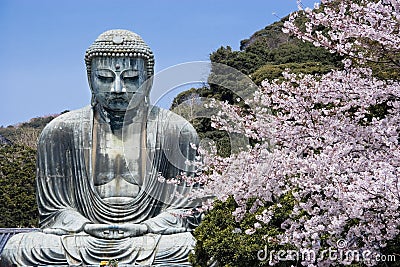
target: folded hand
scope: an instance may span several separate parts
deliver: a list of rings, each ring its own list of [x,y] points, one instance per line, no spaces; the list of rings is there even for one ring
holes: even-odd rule
[[[85,224],[84,231],[88,234],[95,237],[103,239],[120,239],[130,237],[134,237],[143,235],[147,233],[148,229],[146,225],[142,224],[137,224],[128,223],[119,225],[97,224]]]

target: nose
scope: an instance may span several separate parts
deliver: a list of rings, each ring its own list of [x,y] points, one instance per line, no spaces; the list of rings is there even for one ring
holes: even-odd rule
[[[120,77],[117,75],[115,78],[115,80],[112,88],[111,91],[112,92],[120,93],[123,92],[122,83]]]
[[[111,91],[111,92],[120,93],[124,93],[126,92],[126,88],[124,86],[123,82],[122,82],[120,77],[118,76],[117,75],[112,86]]]

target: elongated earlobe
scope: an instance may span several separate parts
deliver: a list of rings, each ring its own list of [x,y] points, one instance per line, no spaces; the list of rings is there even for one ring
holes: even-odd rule
[[[97,100],[94,94],[92,94],[91,101],[91,106],[93,107],[97,104]]]

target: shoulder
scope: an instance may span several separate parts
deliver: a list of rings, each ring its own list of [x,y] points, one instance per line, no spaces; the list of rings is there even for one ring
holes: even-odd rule
[[[170,128],[178,128],[180,133],[183,134],[191,134],[197,136],[197,132],[191,124],[191,123],[181,116],[169,110],[164,109],[156,106],[152,106],[151,109],[150,114],[150,118],[153,119],[157,118],[158,121],[162,123],[165,127]]]
[[[46,126],[42,131],[40,138],[43,139],[52,135],[60,135],[67,134],[76,130],[76,127],[86,122],[90,122],[91,106],[87,106],[80,109],[67,112],[57,117],[50,122]]]

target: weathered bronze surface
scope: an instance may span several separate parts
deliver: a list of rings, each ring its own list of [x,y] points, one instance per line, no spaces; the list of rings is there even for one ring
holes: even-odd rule
[[[181,161],[194,160],[195,152],[190,145],[198,143],[196,131],[185,119],[171,112],[148,104],[148,97],[154,65],[153,55],[150,49],[137,34],[124,30],[113,30],[102,33],[87,51],[85,59],[92,96],[92,105],[62,115],[52,121],[42,132],[38,146],[37,197],[40,215],[41,232],[21,233],[11,238],[2,253],[2,266],[13,264],[24,266],[72,265],[77,266],[98,265],[103,260],[118,259],[119,266],[146,265],[159,266],[189,266],[187,258],[194,245],[194,240],[190,232],[198,223],[198,216],[178,216],[193,208],[194,204],[183,197],[190,187],[163,182],[157,177],[161,176],[168,180],[183,172],[190,175],[195,171]]]

